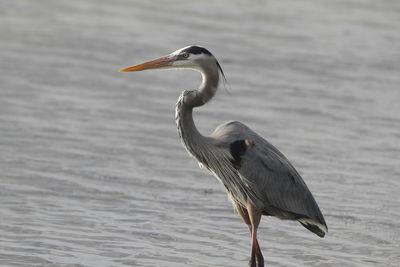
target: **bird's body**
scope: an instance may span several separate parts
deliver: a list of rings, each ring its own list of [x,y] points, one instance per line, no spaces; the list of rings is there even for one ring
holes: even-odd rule
[[[310,191],[301,177],[292,165],[282,153],[267,141],[242,123],[235,121],[228,122],[221,125],[209,136],[203,136],[197,129],[193,120],[193,109],[207,103],[214,95],[217,90],[220,76],[223,72],[218,62],[210,52],[203,47],[195,46],[190,46],[176,51],[165,57],[128,68],[121,71],[134,71],[152,68],[190,68],[200,71],[203,78],[203,82],[198,90],[186,90],[182,92],[176,105],[176,121],[180,137],[189,154],[198,160],[200,164],[210,170],[224,186],[235,207],[245,223],[248,225],[252,239],[252,251],[249,266],[263,266],[263,258],[257,240],[257,229],[262,215],[274,216],[282,219],[297,220],[305,227],[322,238],[328,230],[322,214]]]
[[[263,138],[243,124],[236,121],[231,121],[220,126],[213,132],[211,136],[220,143],[231,144],[238,140],[251,140],[253,145],[247,148],[245,153],[241,158],[240,166],[236,169],[239,179],[247,190],[246,194],[247,198],[255,205],[263,209],[263,214],[277,217],[281,219],[285,219],[298,220],[304,223],[308,219],[314,220],[322,229],[316,233],[323,237],[325,229],[323,229],[325,222],[323,217],[312,195],[301,177],[295,169],[281,152]],[[246,202],[242,200],[239,203],[244,207]]]

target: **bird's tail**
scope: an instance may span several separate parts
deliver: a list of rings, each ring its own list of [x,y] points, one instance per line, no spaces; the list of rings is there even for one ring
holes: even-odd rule
[[[306,228],[320,237],[324,237],[325,235],[328,231],[327,226],[320,223],[312,219],[308,218],[302,218],[297,220]]]

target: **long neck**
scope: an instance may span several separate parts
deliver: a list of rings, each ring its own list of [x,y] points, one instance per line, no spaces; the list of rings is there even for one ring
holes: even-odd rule
[[[203,80],[199,89],[192,91],[183,91],[176,105],[176,121],[178,129],[178,132],[184,145],[190,154],[191,154],[204,164],[203,158],[207,152],[207,138],[200,134],[195,125],[193,118],[193,108],[203,105],[209,101],[215,94],[217,90],[219,79],[219,74],[217,66],[213,67],[203,67],[199,69],[202,75]]]

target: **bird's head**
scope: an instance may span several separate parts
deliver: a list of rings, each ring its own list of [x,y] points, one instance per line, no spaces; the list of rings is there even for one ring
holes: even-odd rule
[[[178,68],[185,68],[194,69],[202,72],[203,69],[208,68],[215,68],[216,71],[220,71],[223,76],[223,72],[218,62],[214,56],[205,48],[197,45],[192,45],[177,50],[165,56],[149,61],[142,63],[120,70],[120,72],[128,72],[139,71],[149,69],[155,69]]]

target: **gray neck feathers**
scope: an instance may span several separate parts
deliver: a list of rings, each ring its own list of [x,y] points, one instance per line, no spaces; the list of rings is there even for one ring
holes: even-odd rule
[[[207,68],[203,67],[198,69],[202,74],[203,80],[199,89],[192,91],[183,91],[176,105],[176,121],[179,135],[183,144],[188,152],[207,168],[215,173],[217,177],[227,190],[232,199],[244,206],[246,204],[245,200],[247,195],[252,195],[251,191],[246,193],[246,188],[241,184],[240,180],[237,176],[236,172],[231,163],[229,155],[217,148],[211,138],[202,136],[197,129],[193,120],[193,108],[203,105],[209,101],[215,94],[217,90],[219,78],[219,73],[217,63],[214,68]]]
[[[206,64],[195,70],[201,71],[203,81],[198,90],[188,91],[183,91],[176,105],[176,121],[178,129],[178,132],[184,145],[190,154],[197,158],[200,162],[204,163],[205,157],[208,152],[207,147],[208,138],[201,135],[197,129],[193,120],[193,108],[201,106],[208,102],[215,94],[218,88],[219,74],[217,64]]]
[[[215,94],[217,90],[219,82],[219,72],[216,64],[209,65],[204,65],[197,69],[202,75],[202,82],[198,90],[193,91],[185,95],[183,100],[185,105],[192,108],[198,107],[203,105],[209,101]]]

